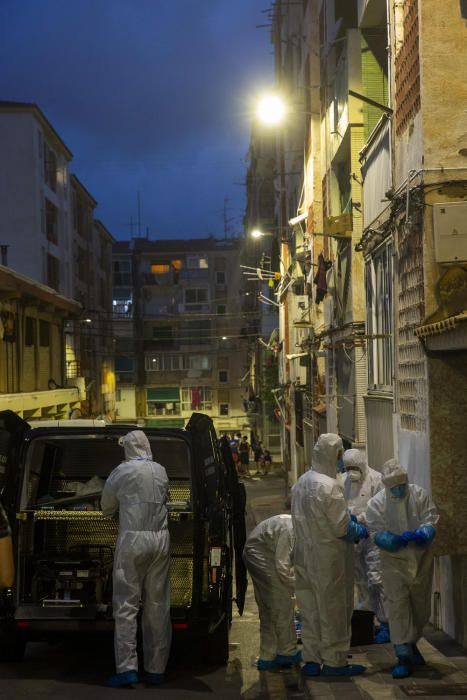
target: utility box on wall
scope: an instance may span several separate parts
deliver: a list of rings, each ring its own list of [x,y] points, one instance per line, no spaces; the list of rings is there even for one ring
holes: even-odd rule
[[[441,263],[454,263],[463,261],[467,261],[467,202],[458,202],[460,203],[436,204],[433,205],[433,220],[434,234],[435,256],[436,262]]]

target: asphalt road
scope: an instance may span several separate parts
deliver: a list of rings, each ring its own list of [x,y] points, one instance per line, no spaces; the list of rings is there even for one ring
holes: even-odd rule
[[[0,665],[0,698],[5,700],[30,699],[91,700],[109,697],[136,698],[140,694],[157,693],[158,697],[179,700],[214,698],[243,698],[247,700],[305,698],[300,686],[300,679],[297,669],[275,673],[257,671],[255,664],[259,646],[259,627],[256,606],[251,585],[248,590],[244,614],[241,618],[235,610],[231,632],[230,657],[227,667],[210,667],[199,661],[198,649],[182,646],[173,649],[167,672],[167,682],[159,688],[148,688],[141,683],[135,690],[113,690],[106,687],[106,679],[113,671],[112,639],[78,639],[74,642],[60,643],[55,645],[29,644],[22,663]],[[249,480],[246,484],[248,496],[247,528],[251,528],[255,522],[282,510],[278,496],[283,493],[283,479],[269,476],[261,480]]]

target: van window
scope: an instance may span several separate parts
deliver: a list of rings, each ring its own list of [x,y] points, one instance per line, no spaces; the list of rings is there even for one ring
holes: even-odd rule
[[[43,436],[32,440],[28,455],[21,505],[22,508],[50,502],[57,499],[66,499],[79,494],[81,485],[91,480],[97,491],[101,489],[104,481],[113,469],[124,460],[123,448],[118,444],[118,436],[102,436],[92,435]],[[183,439],[159,436],[153,438],[149,437],[154,460],[165,466],[171,484],[178,481],[184,493],[189,501],[191,467],[189,447]],[[179,496],[175,495],[171,500],[178,500]]]

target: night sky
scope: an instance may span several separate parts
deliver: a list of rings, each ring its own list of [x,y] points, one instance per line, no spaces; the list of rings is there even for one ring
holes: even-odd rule
[[[246,161],[255,94],[271,86],[273,63],[268,29],[255,29],[255,25],[268,22],[262,11],[269,8],[271,0],[0,0],[0,99],[36,102],[74,154],[71,169],[100,203],[95,213],[117,239],[130,238],[133,218],[133,235],[137,235],[137,192],[141,199],[141,233],[153,239],[224,236],[224,201],[227,197],[228,235],[239,234],[244,206]]]

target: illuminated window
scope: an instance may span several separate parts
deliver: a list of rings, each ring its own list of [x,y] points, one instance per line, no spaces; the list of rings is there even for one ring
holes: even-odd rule
[[[182,261],[178,259],[177,260],[173,260],[171,261],[171,265],[175,270],[179,270],[182,269]]]
[[[160,263],[156,264],[152,264],[151,267],[151,272],[155,274],[167,274],[170,270],[170,265],[168,264],[163,263]]]

